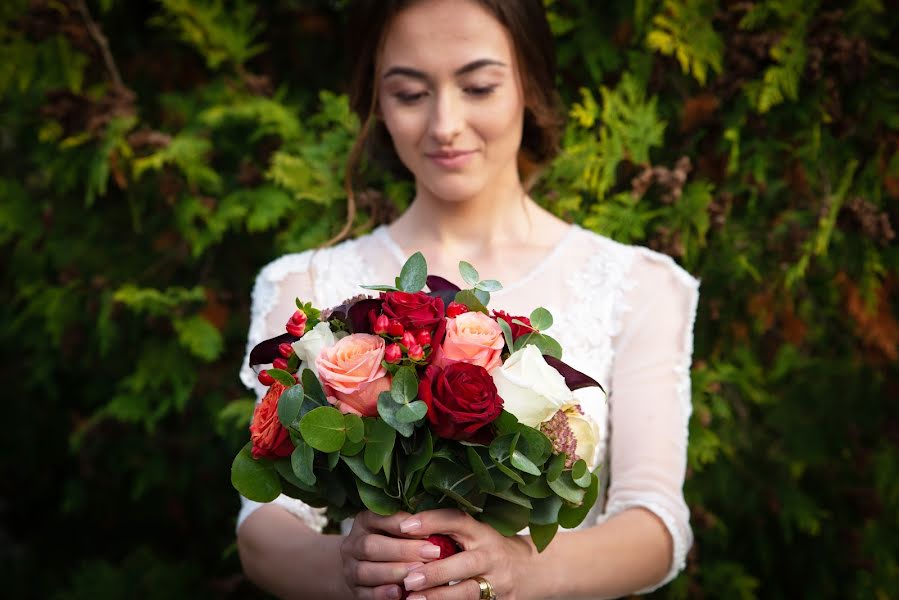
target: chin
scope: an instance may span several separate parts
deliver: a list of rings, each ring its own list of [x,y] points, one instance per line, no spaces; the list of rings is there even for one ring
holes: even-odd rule
[[[448,176],[419,178],[418,183],[435,197],[447,202],[464,202],[481,194],[485,188],[485,183],[481,178],[469,175],[459,174],[455,174]]]

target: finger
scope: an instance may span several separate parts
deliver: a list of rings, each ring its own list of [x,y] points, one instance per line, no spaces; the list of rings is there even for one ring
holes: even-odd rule
[[[385,533],[392,534],[400,530],[400,523],[413,516],[409,513],[401,511],[389,516],[384,516],[378,515],[370,511],[362,511],[356,515],[355,522],[366,529],[373,531],[380,531]]]
[[[349,543],[349,554],[358,560],[377,562],[424,562],[436,559],[440,554],[440,547],[422,540],[406,539],[401,539],[378,534],[367,534],[358,537]]]
[[[395,562],[380,562],[358,561],[352,566],[349,576],[350,581],[358,586],[375,587],[390,584],[402,585],[404,578],[414,569],[423,566],[422,562],[409,563]]]
[[[439,533],[449,535],[458,541],[473,539],[482,525],[469,515],[458,509],[436,509],[411,515],[399,523],[399,532],[392,534],[406,537],[419,536],[426,536]]]
[[[483,573],[486,566],[483,554],[477,551],[464,551],[439,561],[434,561],[412,570],[408,575],[404,577],[403,583],[406,590],[415,591],[447,585],[450,581],[460,581],[472,578]]]
[[[480,596],[480,589],[478,583],[471,578],[453,585],[442,586],[430,589],[423,592],[413,592],[408,595],[406,600],[477,600]]]
[[[353,588],[353,597],[357,600],[398,600],[402,597],[403,591],[400,585],[384,585],[375,587],[357,587]]]

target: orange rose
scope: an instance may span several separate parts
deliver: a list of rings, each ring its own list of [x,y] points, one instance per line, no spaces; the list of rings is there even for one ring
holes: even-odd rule
[[[268,391],[260,403],[256,406],[250,428],[252,447],[252,454],[255,459],[266,458],[275,459],[290,456],[294,449],[288,431],[280,422],[277,415],[278,399],[286,387],[276,381],[270,386]]]
[[[438,347],[432,364],[442,367],[458,362],[462,362],[480,366],[489,371],[501,364],[500,354],[504,346],[504,338],[500,326],[488,316],[480,312],[473,311],[461,314],[454,318],[447,319],[446,333],[442,344]]]
[[[381,365],[385,352],[385,342],[383,338],[374,335],[358,333],[341,338],[336,344],[322,350],[315,362],[319,376],[327,392],[329,399],[341,412],[358,414],[364,416],[377,416],[377,402],[379,394],[390,389],[390,384],[386,369]]]

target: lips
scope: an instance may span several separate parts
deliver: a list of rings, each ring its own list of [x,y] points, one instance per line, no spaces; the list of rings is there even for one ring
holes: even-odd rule
[[[464,166],[475,153],[474,151],[451,150],[453,151],[443,151],[430,153],[426,153],[427,157],[439,165],[445,168],[455,169]]]

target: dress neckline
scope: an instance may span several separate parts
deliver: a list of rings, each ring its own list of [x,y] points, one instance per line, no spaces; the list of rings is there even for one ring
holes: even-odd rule
[[[544,271],[551,262],[555,259],[574,237],[576,232],[581,229],[579,225],[572,223],[566,232],[546,254],[536,263],[532,269],[514,282],[508,285],[502,282],[503,288],[491,295],[500,295],[518,288],[528,283]],[[400,265],[404,264],[409,256],[389,233],[387,225],[379,225],[372,233],[383,242]]]

